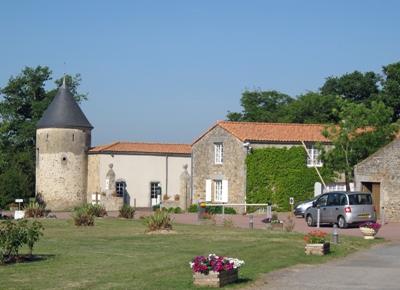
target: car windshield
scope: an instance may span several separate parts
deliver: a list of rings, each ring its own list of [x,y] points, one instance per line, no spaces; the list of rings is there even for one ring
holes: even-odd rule
[[[350,205],[368,204],[372,204],[372,198],[370,194],[349,194],[349,201]]]

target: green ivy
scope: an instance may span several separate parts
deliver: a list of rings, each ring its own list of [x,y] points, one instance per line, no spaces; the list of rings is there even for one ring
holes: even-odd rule
[[[289,211],[291,207],[288,200],[293,197],[295,201],[302,201],[311,198],[314,194],[314,183],[321,182],[317,172],[314,168],[308,168],[306,164],[306,153],[303,147],[299,146],[294,146],[290,148],[271,148],[253,149],[251,154],[248,154],[246,159],[247,171],[247,194],[246,199],[247,203],[267,203],[276,205],[278,210],[283,211]],[[317,167],[320,173],[325,182],[333,182],[335,175],[323,167]]]

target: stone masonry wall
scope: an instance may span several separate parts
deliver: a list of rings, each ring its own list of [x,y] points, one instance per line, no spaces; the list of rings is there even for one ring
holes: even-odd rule
[[[359,164],[355,168],[355,178],[356,190],[362,190],[362,182],[375,182],[380,183],[380,205],[385,208],[385,221],[400,221],[400,140],[399,138],[394,141],[371,156]]]
[[[244,161],[246,157],[246,150],[240,140],[220,127],[217,126],[200,139],[192,148],[193,168],[193,203],[196,205],[199,199],[205,199],[206,195],[206,179],[217,180],[228,180],[228,203],[245,203],[245,189],[246,173]],[[222,142],[224,151],[223,164],[215,164],[215,149],[214,142]],[[236,207],[237,212],[244,212],[244,206]]]
[[[100,193],[100,155],[91,154],[89,155],[88,156],[88,166],[87,193],[87,199],[89,203],[92,199],[91,195],[97,192]]]
[[[85,204],[87,201],[86,193],[87,179],[87,154],[88,138],[90,141],[90,131],[85,131],[77,129],[64,129],[53,128],[49,129],[41,129],[37,130],[37,138],[36,142],[37,148],[36,173],[36,195],[39,200],[45,204],[47,209],[56,210],[69,210],[74,208],[75,206]]]

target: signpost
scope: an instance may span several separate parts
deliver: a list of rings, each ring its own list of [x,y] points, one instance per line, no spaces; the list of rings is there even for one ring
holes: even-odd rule
[[[289,200],[291,207],[291,211],[293,217],[294,215],[294,199],[292,196]]]

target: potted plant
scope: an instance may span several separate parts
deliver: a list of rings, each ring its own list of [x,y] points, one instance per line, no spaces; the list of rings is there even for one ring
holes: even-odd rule
[[[326,238],[327,232],[323,232],[320,230],[313,230],[315,231],[310,231],[304,238],[305,243],[306,241],[305,252],[308,256],[310,253],[318,255],[324,255],[330,253],[330,243],[326,241]]]
[[[215,216],[209,213],[203,213],[198,221],[198,225],[216,225]]]
[[[359,226],[360,230],[364,236],[364,239],[374,239],[375,237],[375,236],[381,227],[381,224],[380,224],[376,222],[372,222],[368,221],[370,222],[365,222],[360,224]]]
[[[163,200],[166,200],[164,201],[169,200],[169,196],[166,194],[163,195]]]
[[[9,205],[10,211],[13,211],[18,210],[18,206],[14,203],[10,203]]]
[[[180,196],[181,195],[178,194],[174,195],[174,199],[175,201],[179,201],[180,200]]]
[[[283,221],[282,221],[278,219],[278,215],[275,213],[273,213],[271,218],[266,218],[262,220],[261,219],[262,224],[262,228],[265,229],[275,229],[273,228],[283,229]]]
[[[190,266],[193,270],[193,279],[194,285],[204,286],[208,286],[221,287],[227,285],[227,284],[236,282],[238,279],[238,270],[245,262],[236,258],[229,258],[221,256],[218,256],[214,254],[211,254],[207,256],[198,256],[193,259],[189,262]]]

